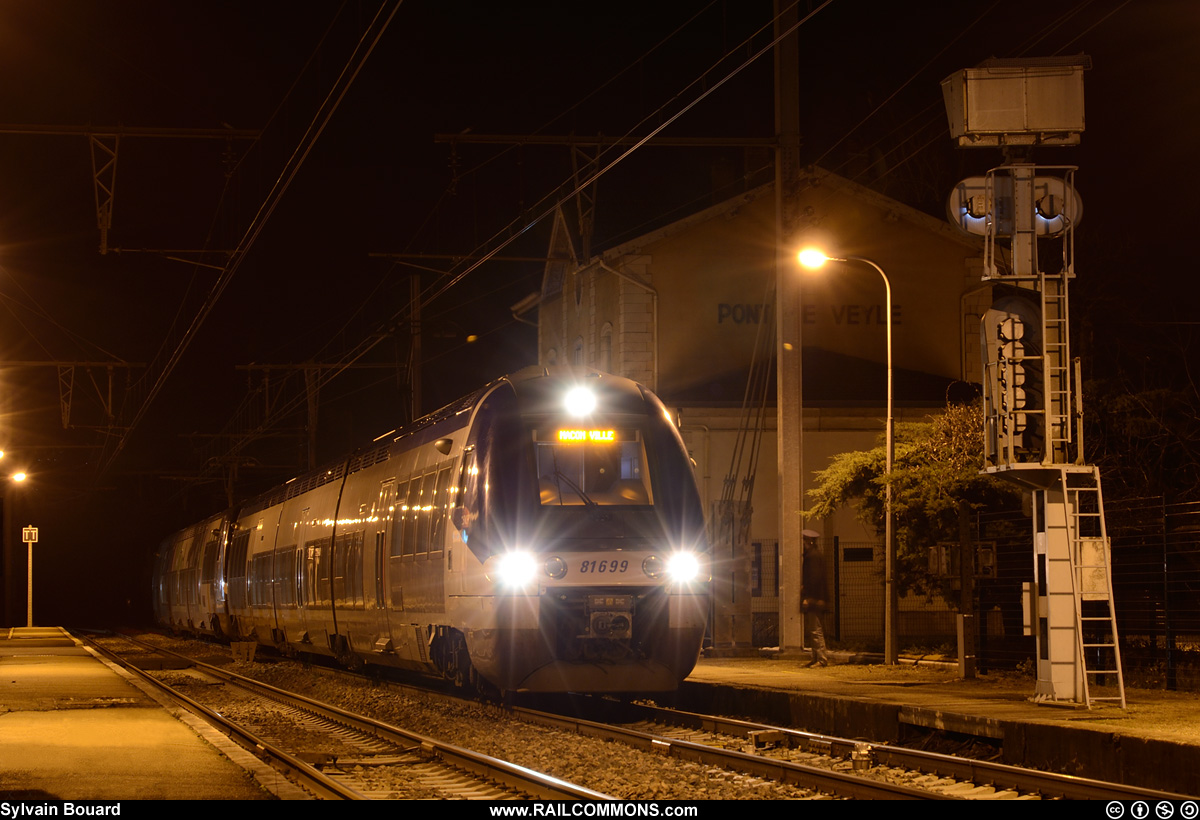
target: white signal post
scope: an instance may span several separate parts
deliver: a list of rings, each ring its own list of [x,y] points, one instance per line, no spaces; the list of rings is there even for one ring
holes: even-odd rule
[[[1083,129],[1083,74],[1091,65],[1086,55],[1063,57],[990,60],[978,67],[957,72],[942,82],[951,134],[959,146],[1003,148],[1006,162],[983,177],[964,179],[950,197],[948,216],[960,231],[984,237],[984,280],[993,283],[993,304],[982,317],[985,434],[984,473],[1012,482],[1031,493],[1034,583],[1026,587],[1025,601],[1037,650],[1036,702],[1070,701],[1090,706],[1100,700],[1126,706],[1113,592],[1109,541],[1105,524],[1099,468],[1084,461],[1078,365],[1073,370],[1069,342],[1068,282],[1074,278],[1074,231],[1083,207],[1074,185],[1075,166],[1039,166],[1030,161],[1034,147],[1078,145]],[[1107,684],[1108,695],[1092,691]],[[1041,170],[1064,175],[1038,175]]]
[[[33,607],[33,546],[38,540],[38,528],[34,526],[30,525],[22,529],[22,541],[28,545],[27,620],[27,627],[33,627],[33,619],[32,615]]]

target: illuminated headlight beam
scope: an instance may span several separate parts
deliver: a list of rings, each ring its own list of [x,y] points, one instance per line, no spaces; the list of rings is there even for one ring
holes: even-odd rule
[[[524,551],[513,551],[496,557],[492,574],[493,578],[503,586],[511,588],[519,588],[528,585],[536,578],[538,571],[538,562],[532,553]]]
[[[701,564],[696,554],[685,552],[680,552],[669,555],[666,564],[666,575],[672,581],[678,583],[686,583],[699,579],[701,574]]]
[[[570,415],[578,417],[589,415],[594,411],[597,402],[595,395],[591,390],[585,387],[576,387],[568,391],[564,398],[565,408]]]

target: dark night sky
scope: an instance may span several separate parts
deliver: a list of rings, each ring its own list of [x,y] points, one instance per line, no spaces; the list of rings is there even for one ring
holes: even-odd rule
[[[700,93],[688,85],[714,67],[709,85],[767,41],[737,46],[771,18],[771,2],[447,3],[405,1],[231,282],[123,453],[95,486],[98,435],[60,429],[53,369],[4,371],[10,447],[42,473],[15,513],[46,520],[45,559],[65,573],[66,601],[37,595],[56,620],[79,617],[87,604],[140,606],[145,558],[161,535],[222,503],[219,485],[187,490],[158,476],[197,468],[193,434],[222,430],[245,393],[246,376],[235,365],[334,359],[403,308],[414,268],[370,255],[388,253],[470,254],[569,180],[567,148],[461,145],[453,189],[449,147],[433,142],[434,133],[644,134]],[[1191,286],[1190,208],[1199,178],[1191,149],[1200,112],[1200,10],[1192,0],[953,3],[835,0],[801,30],[804,160],[820,164],[938,216],[955,181],[1000,163],[998,152],[955,150],[948,139],[939,83],[946,75],[989,58],[1088,53],[1087,128],[1082,147],[1038,154],[1039,162],[1077,164],[1086,217],[1078,233],[1077,305],[1090,305],[1109,342],[1146,335],[1146,320],[1188,321],[1180,289]],[[230,249],[240,237],[380,3],[376,2],[8,0],[0,11],[0,123],[265,130],[258,144],[232,143],[238,168],[226,181],[223,142],[127,138],[120,144],[110,246],[126,249]],[[7,359],[153,361],[176,318],[189,322],[217,273],[147,253],[100,253],[86,138],[0,134],[0,350]],[[507,308],[540,284],[540,263],[489,263],[426,308],[426,411],[532,359],[535,333],[513,321]],[[741,151],[645,148],[600,181],[596,244],[600,248],[711,202],[713,179],[741,172]],[[394,371],[377,370],[338,379],[321,394],[322,455],[326,458],[399,424],[403,394]],[[772,134],[771,65],[768,55],[671,126],[666,135],[763,137]],[[543,221],[502,253],[544,255],[549,224]],[[381,364],[408,356],[404,328],[368,357]],[[115,565],[123,577],[99,595],[87,582]],[[1169,348],[1187,325],[1155,326]],[[96,412],[77,386],[80,420]]]

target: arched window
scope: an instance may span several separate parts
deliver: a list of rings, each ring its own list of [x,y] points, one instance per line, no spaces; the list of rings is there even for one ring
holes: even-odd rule
[[[612,345],[613,327],[611,323],[605,323],[601,330],[599,342],[599,350],[597,366],[601,371],[608,372],[613,372]]]
[[[578,337],[575,342],[572,354],[572,365],[579,366],[584,366],[584,342],[582,337]]]
[[[551,348],[546,352],[545,363],[548,366],[553,366],[557,365],[557,348]]]

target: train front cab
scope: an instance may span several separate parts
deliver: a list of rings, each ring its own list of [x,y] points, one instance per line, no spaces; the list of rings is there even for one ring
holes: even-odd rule
[[[533,691],[582,691],[624,693],[673,691],[694,666],[702,644],[709,602],[709,558],[702,511],[686,449],[659,399],[628,380],[605,376],[580,379],[597,402],[594,409],[575,414],[564,411],[561,379],[532,379],[503,385],[489,395],[478,412],[467,443],[461,505],[454,512],[456,531],[450,564],[451,620],[464,633],[475,669],[501,689]]]

